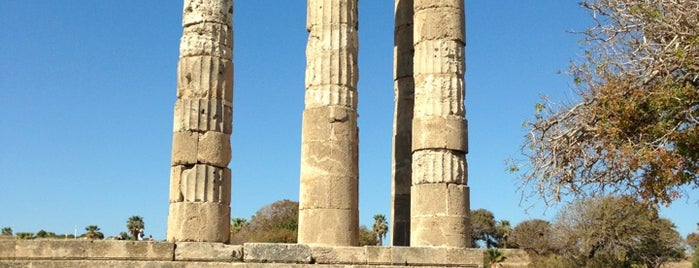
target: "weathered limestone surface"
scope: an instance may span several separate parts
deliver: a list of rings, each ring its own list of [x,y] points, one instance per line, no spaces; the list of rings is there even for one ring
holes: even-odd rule
[[[394,62],[394,85],[395,101],[393,135],[392,158],[391,227],[391,245],[398,246],[410,246],[410,200],[412,153],[412,126],[414,102],[413,56],[414,52],[413,43],[413,0],[395,0]]]
[[[76,240],[5,240],[0,242],[0,259],[39,259],[62,260],[91,259],[132,260],[138,260],[161,261],[172,260],[174,248],[174,244],[168,243],[159,243],[136,241]]]
[[[0,267],[162,267],[291,267],[416,267],[443,267],[447,266],[462,267],[482,267],[483,249],[477,249],[434,247],[348,247],[314,246],[291,244],[246,243],[242,246],[217,243],[187,242],[161,242],[101,240],[97,241],[83,240],[0,240]],[[526,267],[530,260],[524,250],[502,250],[507,258],[501,267]]]
[[[311,251],[309,246],[301,244],[291,244],[269,243],[246,243],[244,246],[244,262],[251,262],[274,263],[312,263]]]
[[[306,52],[307,62],[305,85],[305,109],[303,113],[299,209],[299,229],[298,240],[300,244],[350,246],[358,244],[358,141],[356,88],[358,79],[357,58],[358,47],[357,28],[357,0],[308,0],[307,28],[309,35]]]
[[[232,20],[233,0],[185,0],[183,14],[183,33],[180,44],[180,56],[177,75],[177,100],[175,104],[170,187],[170,205],[168,218],[167,241],[229,242],[231,174],[227,167],[231,157],[230,137],[232,129],[233,69],[233,37]]]
[[[228,245],[220,243],[192,242],[177,242],[175,245],[174,261],[210,261],[233,262],[243,262],[243,246],[237,245]]]
[[[413,77],[415,86],[411,144],[412,152],[410,246],[470,247],[469,196],[466,161],[467,145],[467,128],[464,103],[465,41],[464,2],[460,0],[437,1],[425,0],[413,0],[413,36],[414,52]]]

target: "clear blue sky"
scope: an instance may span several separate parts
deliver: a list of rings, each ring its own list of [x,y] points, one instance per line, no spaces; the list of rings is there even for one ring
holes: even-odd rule
[[[182,1],[8,0],[0,8],[0,186],[0,227],[10,226],[16,231],[36,232],[41,229],[58,233],[82,233],[87,225],[99,225],[108,237],[125,230],[126,219],[133,214],[145,217],[146,233],[163,240],[167,221],[171,135],[181,21]],[[527,214],[521,205],[514,176],[506,172],[504,160],[516,155],[524,133],[520,123],[532,117],[534,104],[542,93],[560,101],[573,98],[568,77],[557,73],[566,70],[570,60],[579,57],[578,36],[566,31],[583,29],[590,21],[575,1],[546,0],[528,1],[466,1],[467,35],[466,107],[470,133],[469,176],[472,209],[487,208],[499,219],[508,219],[514,224],[530,218],[552,219],[558,209],[535,205]],[[306,1],[264,0],[237,0],[235,4],[235,91],[232,145],[232,216],[249,218],[257,209],[278,199],[298,200],[298,192],[301,122],[304,94]],[[393,0],[362,0],[360,4],[359,106],[360,148],[360,223],[370,226],[373,214],[390,214],[391,138],[394,94],[392,80]],[[695,231],[699,216],[699,190],[662,212],[676,223],[682,235]]]

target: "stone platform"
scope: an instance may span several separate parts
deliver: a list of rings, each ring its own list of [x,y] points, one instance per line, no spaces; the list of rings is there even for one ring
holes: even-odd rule
[[[244,245],[227,245],[219,243],[174,243],[162,242],[87,240],[0,240],[0,268],[11,267],[86,267],[170,267],[175,268],[198,267],[255,267],[278,268],[327,267],[393,267],[391,268],[418,266],[423,267],[483,267],[483,249],[473,249],[412,247],[325,247],[291,244],[248,243]],[[519,250],[503,250],[507,258],[501,267],[525,267],[529,261],[526,254]]]

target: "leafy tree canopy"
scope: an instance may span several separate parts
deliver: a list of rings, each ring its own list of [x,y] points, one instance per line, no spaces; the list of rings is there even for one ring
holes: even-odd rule
[[[590,0],[583,0],[581,4],[591,14],[594,24],[583,32],[582,46],[585,51],[585,60],[571,65],[571,72],[579,101],[557,104],[547,99],[536,105],[535,119],[524,124],[529,133],[522,146],[524,161],[513,161],[511,169],[520,172],[522,194],[535,196],[548,204],[558,202],[566,197],[578,198],[611,194],[626,194],[650,204],[668,204],[680,197],[690,187],[699,187],[699,11],[699,1]]]

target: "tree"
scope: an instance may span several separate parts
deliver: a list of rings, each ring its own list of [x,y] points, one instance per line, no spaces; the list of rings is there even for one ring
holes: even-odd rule
[[[480,240],[487,248],[495,247],[498,244],[495,226],[495,219],[493,213],[485,209],[477,209],[470,212],[471,222],[471,233],[472,245],[477,245]]]
[[[689,247],[693,249],[699,247],[699,233],[695,232],[688,234],[685,240]]]
[[[375,245],[379,246],[383,245],[383,240],[386,236],[388,229],[388,223],[384,214],[378,214],[373,216],[374,222],[372,227],[372,231],[373,233],[377,238],[377,244]]]
[[[132,216],[127,220],[126,225],[128,231],[131,235],[131,237],[135,240],[137,240],[139,236],[145,227],[143,217],[135,215],[133,216]]]
[[[484,263],[487,268],[495,267],[497,263],[499,263],[505,261],[506,257],[503,252],[496,248],[489,248],[483,252],[484,256]]]
[[[34,239],[35,237],[34,233],[30,232],[17,232],[16,235],[17,239],[26,239],[26,240],[30,239]]]
[[[86,233],[81,236],[83,236],[89,239],[102,239],[104,238],[104,234],[100,231],[100,228],[96,225],[90,225],[85,228],[86,232]]]
[[[671,221],[658,217],[657,210],[643,204],[630,197],[621,197],[607,196],[604,197],[578,201],[567,206],[559,213],[554,224],[554,238],[557,252],[567,259],[572,260],[576,267],[628,267],[632,265],[642,265],[646,267],[659,267],[664,263],[681,259],[683,252],[682,240]]]
[[[523,249],[533,256],[544,256],[554,252],[554,248],[552,238],[552,225],[547,221],[539,219],[531,219],[521,222],[515,226],[512,236],[513,236],[513,246]]]
[[[13,235],[13,231],[11,227],[6,227],[2,228],[2,235],[7,236],[11,236]]]
[[[248,224],[247,219],[243,218],[234,218],[232,219],[231,220],[231,237],[241,231],[242,228],[246,225]]]
[[[298,230],[298,202],[289,200],[282,200],[273,203],[262,208],[255,213],[247,224],[244,224],[240,230],[231,237],[231,244],[241,244],[247,242],[289,243],[296,243]]]
[[[579,100],[568,104],[557,104],[547,99],[537,104],[535,118],[524,125],[529,133],[522,146],[524,161],[512,161],[511,171],[520,171],[520,188],[523,194],[538,197],[548,204],[557,202],[567,197],[578,198],[608,194],[629,195],[648,204],[668,204],[680,197],[687,187],[699,187],[699,57],[699,1],[588,0],[583,0],[581,5],[589,11],[595,24],[583,32],[584,60],[571,66],[571,74]]]
[[[374,246],[378,244],[379,242],[377,236],[370,230],[366,227],[366,226],[362,225],[359,228],[359,246]]]
[[[496,223],[496,228],[495,226],[497,236],[499,241],[499,245],[503,248],[507,248],[507,243],[511,236],[512,231],[513,231],[512,227],[509,221],[507,220],[501,220]]]

